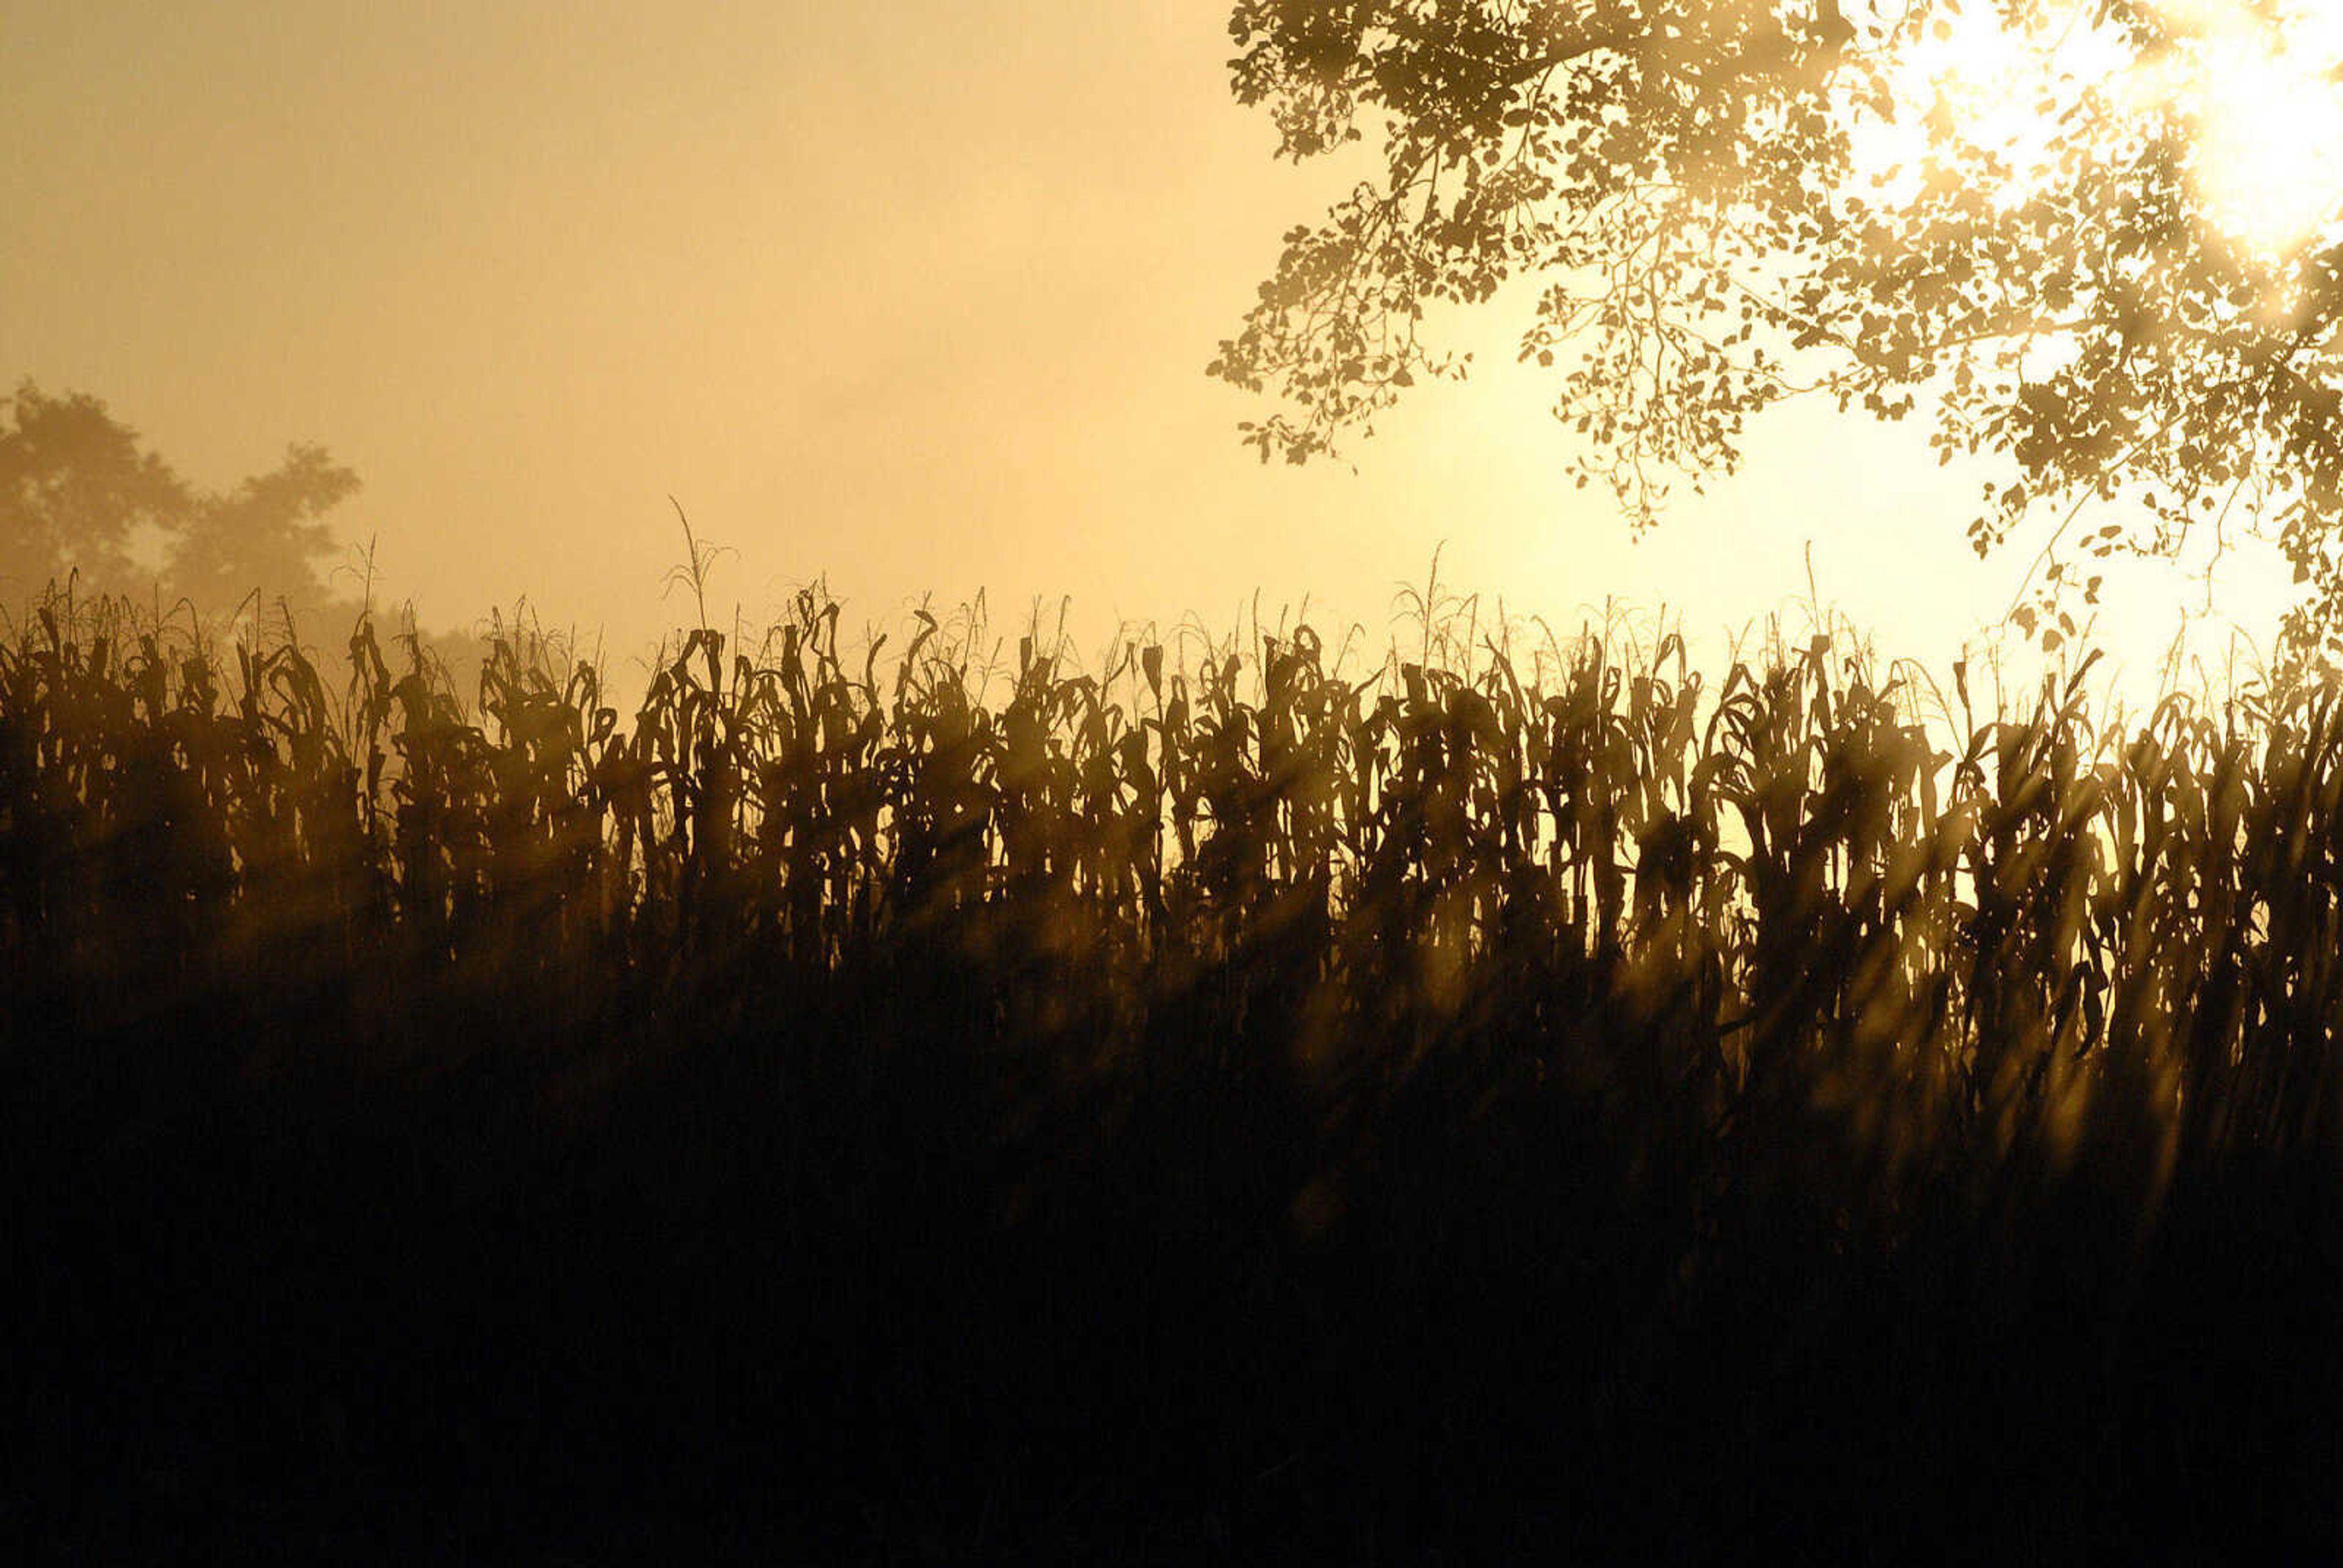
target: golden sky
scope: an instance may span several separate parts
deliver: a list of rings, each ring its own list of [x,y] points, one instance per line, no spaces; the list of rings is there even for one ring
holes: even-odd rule
[[[198,6],[55,0],[0,16],[1,377],[96,393],[191,477],[217,486],[273,464],[289,439],[322,441],[367,485],[337,520],[432,622],[463,626],[525,593],[551,620],[607,627],[614,653],[636,649],[688,610],[659,586],[682,550],[667,496],[728,547],[714,598],[761,618],[799,581],[823,572],[858,616],[886,621],[924,589],[949,604],[984,588],[999,620],[1071,593],[1080,627],[1197,614],[1223,628],[1259,589],[1265,619],[1305,597],[1380,631],[1397,582],[1420,579],[1441,541],[1444,580],[1570,624],[1608,598],[1677,610],[1695,633],[1741,624],[1805,594],[1809,543],[1818,588],[1896,651],[1942,659],[2006,607],[2030,550],[1976,563],[1963,538],[1979,475],[1936,469],[1918,430],[1879,430],[1815,407],[1777,413],[1754,430],[1747,468],[1637,545],[1601,496],[1571,490],[1544,377],[1511,365],[1515,321],[1459,321],[1482,366],[1470,386],[1423,389],[1339,465],[1262,468],[1232,432],[1256,407],[1202,371],[1274,263],[1282,229],[1316,216],[1344,172],[1272,163],[1272,130],[1228,97],[1226,7],[1216,0],[902,0],[897,4],[360,4],[351,0],[215,0]],[[2103,630],[2137,664],[2171,634],[2177,586],[2146,576],[2112,603]]]

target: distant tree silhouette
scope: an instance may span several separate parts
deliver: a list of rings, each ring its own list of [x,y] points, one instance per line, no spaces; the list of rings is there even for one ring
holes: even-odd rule
[[[266,601],[317,606],[330,597],[319,568],[336,547],[323,518],[360,487],[355,472],[335,464],[321,446],[293,445],[281,466],[216,494],[193,487],[95,397],[78,392],[51,397],[28,379],[0,407],[0,584],[19,599],[76,572],[98,587],[124,590],[156,582],[208,612],[227,611],[256,592]],[[142,541],[161,553],[159,570],[136,559]]]
[[[1969,528],[1981,555],[2032,514],[2056,517],[2042,629],[2056,641],[2067,585],[2087,598],[2097,588],[2054,552],[2177,555],[2192,529],[2252,526],[2278,540],[2308,588],[2288,631],[2333,643],[2343,619],[2343,301],[2336,213],[2280,240],[2237,238],[2199,156],[2227,49],[2242,35],[2267,59],[2287,58],[2293,12],[2244,0],[2228,9],[2109,0],[2081,6],[2015,0],[1239,0],[1230,22],[1235,96],[1272,116],[1283,156],[1301,161],[1378,135],[1382,177],[1360,183],[1317,224],[1291,229],[1277,269],[1210,372],[1283,405],[1241,431],[1262,454],[1302,462],[1371,425],[1413,383],[1464,369],[1426,340],[1428,309],[1485,303],[1513,280],[1540,280],[1520,357],[1562,369],[1556,414],[1584,438],[1577,479],[1605,479],[1639,525],[1658,515],[1671,480],[1731,471],[1748,417],[1803,391],[1892,420],[1928,407],[1939,455],[1984,454],[2006,463]],[[1938,96],[1915,55],[1984,18],[2017,43],[1984,87],[2015,107],[1995,128],[1956,96]],[[1892,120],[1903,139],[1893,171],[1873,156]],[[2138,509],[2084,518],[2086,503],[2120,498]]]
[[[76,570],[118,585],[131,577],[134,537],[142,528],[174,532],[186,526],[198,499],[186,482],[163,460],[142,447],[136,432],[113,418],[101,400],[80,393],[50,397],[27,379],[11,398],[0,399],[0,586],[18,598]]]
[[[318,568],[336,548],[333,535],[321,519],[360,487],[355,472],[334,464],[323,447],[295,444],[279,468],[246,479],[232,491],[204,498],[170,564],[174,584],[201,604],[227,604],[256,589],[266,598],[315,599],[327,592]]]

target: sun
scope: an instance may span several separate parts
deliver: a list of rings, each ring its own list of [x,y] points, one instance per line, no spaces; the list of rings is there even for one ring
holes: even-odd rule
[[[2135,88],[2182,118],[2191,134],[2193,178],[2208,219],[2232,240],[2268,255],[2282,255],[2321,237],[2343,208],[2343,4],[2242,0],[2158,0],[2156,12],[2172,43],[2163,54],[2140,60]]]
[[[2187,146],[2187,173],[2203,220],[2215,237],[2268,258],[2279,258],[2331,236],[2343,216],[2343,0],[2146,0],[2147,28],[2136,35],[2065,7],[2039,7],[2026,31],[2013,28],[1989,5],[1946,13],[1906,52],[1892,76],[1903,114],[1868,136],[1874,166],[1908,178],[1929,154],[1930,138],[1951,135],[1969,154],[1988,153],[2006,173],[2006,196],[2015,201],[2045,179],[2064,126],[2063,111],[2085,99],[2143,125],[2162,119],[2177,130]]]

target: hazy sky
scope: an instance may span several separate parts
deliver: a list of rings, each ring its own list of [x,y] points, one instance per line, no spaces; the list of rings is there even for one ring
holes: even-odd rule
[[[1420,578],[1440,540],[1447,580],[1556,617],[1606,598],[1676,607],[1695,631],[1744,621],[1805,591],[1808,541],[1820,589],[1898,650],[1941,658],[2007,604],[2024,554],[1976,564],[1963,538],[1976,477],[1939,473],[1919,437],[1798,409],[1757,427],[1747,469],[1636,546],[1603,497],[1571,490],[1544,377],[1510,364],[1513,321],[1466,317],[1459,345],[1482,351],[1474,383],[1418,396],[1340,465],[1263,468],[1232,434],[1255,406],[1202,370],[1273,265],[1283,228],[1317,216],[1342,172],[1273,164],[1272,127],[1228,96],[1226,7],[1217,0],[902,0],[897,4],[357,4],[337,0],[213,0],[202,5],[10,0],[0,7],[0,377],[96,393],[193,477],[218,485],[274,464],[289,439],[322,441],[367,482],[337,523],[435,622],[463,626],[520,595],[632,648],[685,611],[659,585],[682,549],[667,496],[728,547],[716,597],[762,616],[798,581],[823,572],[860,615],[885,620],[923,589],[950,603],[985,588],[997,615],[1070,592],[1084,626],[1194,612],[1224,626],[1257,588],[1269,609],[1305,596],[1381,627],[1396,581]],[[2117,643],[2137,654],[2170,632],[2174,588],[2149,581],[2109,610]]]

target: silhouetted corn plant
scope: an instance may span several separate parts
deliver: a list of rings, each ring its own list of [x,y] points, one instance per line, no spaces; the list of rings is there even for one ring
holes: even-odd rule
[[[1828,634],[1705,682],[1671,638],[1632,662],[1591,637],[1523,678],[1501,636],[1441,615],[1433,588],[1415,648],[1353,684],[1308,627],[1215,646],[1191,665],[1129,637],[1094,677],[1035,632],[991,687],[981,625],[920,613],[893,665],[840,648],[839,606],[811,590],[751,649],[702,626],[659,660],[631,716],[608,706],[598,670],[518,624],[494,629],[472,719],[413,640],[391,660],[368,620],[349,638],[342,697],[291,635],[220,653],[108,604],[52,599],[0,647],[0,940],[9,970],[79,1029],[266,981],[347,1006],[445,985],[489,1007],[497,993],[703,995],[789,976],[799,989],[948,961],[998,978],[983,1036],[1026,1053],[1037,1085],[1168,1069],[1280,1075],[1340,1122],[1425,1080],[1495,1088],[1520,1071],[1584,1099],[1626,1142],[1650,1141],[1692,1192],[1794,1188],[1848,1218],[1886,1225],[1932,1181],[1993,1201],[1999,1182],[2051,1181],[2086,1157],[2149,1202],[2180,1164],[2232,1151],[2338,1148],[2343,755],[2333,694],[2308,685],[2261,690],[2216,719],[2170,700],[2133,734],[2097,734],[2075,679],[2030,711],[1932,736],[1904,693]]]

